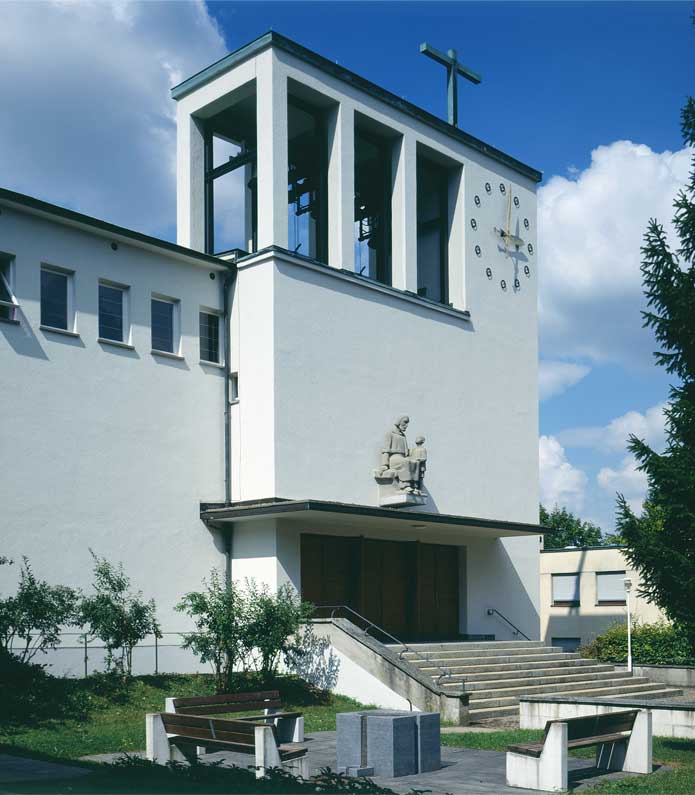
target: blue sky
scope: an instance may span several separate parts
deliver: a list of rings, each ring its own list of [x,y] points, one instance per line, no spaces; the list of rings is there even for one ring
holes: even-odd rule
[[[615,492],[621,490],[638,506],[645,486],[625,452],[624,438],[632,430],[658,446],[664,438],[660,404],[667,398],[668,380],[652,363],[653,339],[640,326],[639,244],[650,215],[668,222],[673,195],[686,178],[691,154],[682,149],[678,114],[687,94],[695,92],[695,32],[692,3],[520,2],[461,3],[215,2],[3,3],[3,25],[0,29],[0,87],[4,114],[0,124],[0,184],[164,237],[175,237],[174,149],[175,129],[169,87],[271,27],[440,116],[446,113],[445,70],[417,52],[423,40],[441,49],[456,48],[462,61],[484,76],[481,86],[460,83],[462,128],[545,172],[539,195],[539,258],[541,339],[541,484],[544,501],[561,503],[611,530]]]

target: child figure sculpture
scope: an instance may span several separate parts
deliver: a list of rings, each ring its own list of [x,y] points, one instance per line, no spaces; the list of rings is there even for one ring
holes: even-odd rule
[[[416,446],[410,452],[410,458],[418,462],[419,467],[418,470],[417,487],[418,491],[422,491],[424,478],[426,468],[427,454],[427,450],[424,446],[425,438],[424,436],[417,436],[415,440]]]

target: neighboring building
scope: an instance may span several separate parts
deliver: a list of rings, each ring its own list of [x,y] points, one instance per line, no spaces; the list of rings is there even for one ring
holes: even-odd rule
[[[170,631],[189,628],[173,605],[215,566],[240,582],[252,576],[274,588],[288,581],[316,604],[345,604],[401,638],[454,638],[467,633],[514,639],[513,629],[487,610],[495,607],[530,638],[539,638],[538,444],[536,188],[539,172],[276,33],[270,32],[174,88],[178,114],[178,246],[5,190],[0,192],[0,343],[3,474],[3,555],[28,555],[38,576],[87,588],[91,580],[90,549],[124,565],[134,584],[156,599],[162,627]],[[2,592],[13,587],[13,571],[2,567]],[[407,440],[395,420],[410,415]]]
[[[599,546],[595,547],[569,547],[558,549],[544,549],[541,553],[541,638],[549,645],[561,647],[568,651],[574,651],[579,646],[589,642],[612,624],[627,621],[625,578],[631,579],[632,585],[630,597],[632,618],[642,623],[651,623],[665,618],[658,607],[637,595],[640,584],[639,574],[626,560],[622,546]]]

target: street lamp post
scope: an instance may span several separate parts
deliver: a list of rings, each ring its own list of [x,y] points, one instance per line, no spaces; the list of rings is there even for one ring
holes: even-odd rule
[[[629,578],[625,578],[624,583],[626,595],[627,625],[627,664],[628,672],[632,674],[632,655],[631,632],[631,611],[630,594],[632,586],[632,580]]]

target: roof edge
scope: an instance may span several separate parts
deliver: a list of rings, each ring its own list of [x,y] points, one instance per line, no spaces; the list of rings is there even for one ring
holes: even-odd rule
[[[216,77],[271,46],[277,47],[342,81],[350,84],[381,101],[486,155],[537,183],[543,179],[543,173],[515,158],[454,126],[414,104],[342,66],[274,31],[269,31],[230,53],[172,88],[171,97],[177,101]]]
[[[220,259],[219,257],[201,252],[115,224],[24,194],[0,187],[0,204],[14,205],[38,214],[53,216],[60,221],[67,222],[75,226],[86,227],[105,235],[112,235],[142,246],[161,249],[180,258],[194,260],[223,269],[234,269],[235,263]]]

